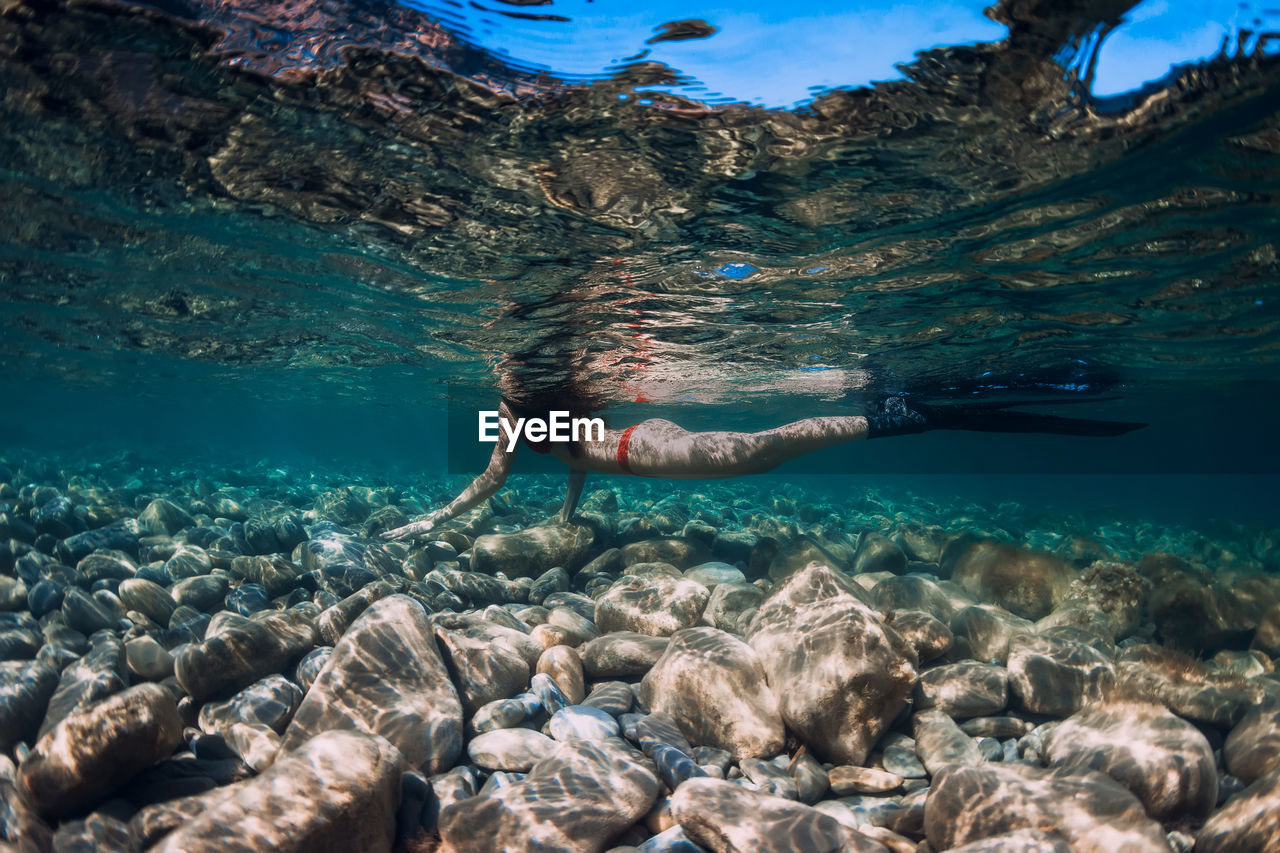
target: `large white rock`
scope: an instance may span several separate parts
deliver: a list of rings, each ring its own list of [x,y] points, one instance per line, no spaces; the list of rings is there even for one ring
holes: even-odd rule
[[[975,767],[953,766],[935,776],[926,803],[924,821],[927,840],[933,850],[943,850],[1021,830],[1038,829],[1067,844],[1074,853],[1111,853],[1122,850],[1131,853],[1170,853],[1162,827],[1146,815],[1140,802],[1126,789],[1103,774],[1088,770],[1044,769],[1022,764],[996,764]]]
[[[43,815],[65,817],[92,807],[139,772],[169,755],[182,740],[182,723],[173,694],[157,684],[141,684],[72,713],[41,736],[20,767],[21,782],[29,798]]]
[[[1046,753],[1051,765],[1102,771],[1137,795],[1150,816],[1160,821],[1173,821],[1185,815],[1203,819],[1217,802],[1218,782],[1215,758],[1209,742],[1199,730],[1156,703],[1112,701],[1079,712],[1048,732],[1045,738]]]
[[[420,604],[408,596],[394,595],[373,603],[345,633],[303,700],[283,736],[282,751],[291,751],[323,731],[338,729],[357,730],[381,736],[397,748],[411,765],[430,775],[452,768],[462,750],[463,709],[436,645],[426,613]]]
[[[731,782],[709,778],[696,778],[681,784],[670,798],[670,814],[691,840],[714,853],[791,853],[795,851],[840,851],[844,853],[888,853],[884,846],[843,825],[835,818],[804,804],[751,789]]]
[[[598,853],[609,848],[614,839],[648,812],[656,800],[660,785],[657,778],[645,765],[643,757],[620,740],[598,741],[575,740],[559,745],[552,754],[538,762],[523,780],[479,796],[469,797],[443,809],[438,820],[445,851],[452,853],[532,853],[552,850],[567,853]]]
[[[641,682],[641,697],[651,711],[670,714],[693,745],[713,746],[726,750],[738,758],[768,758],[780,753],[786,735],[777,699],[767,683],[762,665],[754,650],[736,637],[715,628],[701,627],[683,630],[673,635],[666,651]]]
[[[813,563],[790,578],[762,604],[747,631],[746,641],[758,654],[786,725],[822,759],[840,764],[863,764],[870,749],[905,705],[916,681],[915,650],[862,601],[865,594],[842,573]]]
[[[669,636],[677,631],[697,624],[710,595],[706,587],[692,580],[659,574],[626,575],[613,584],[596,602],[595,623],[602,632],[630,631],[653,636]]]
[[[194,797],[194,816],[169,834],[152,850],[158,853],[342,853],[384,853],[391,850],[404,761],[399,752],[383,738],[350,731],[327,731],[309,740],[256,777]]]

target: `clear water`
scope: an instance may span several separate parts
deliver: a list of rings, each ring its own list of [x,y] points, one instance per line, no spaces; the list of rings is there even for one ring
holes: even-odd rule
[[[982,795],[945,794],[942,747],[1037,765],[1053,760],[1049,721],[1104,693],[1118,726],[1060,740],[1117,761],[1124,783],[1187,798],[1143,831],[1180,849],[1272,849],[1280,833],[1241,789],[1275,742],[1280,626],[1280,10],[1234,0],[1028,0],[915,2],[519,0],[0,0],[0,654],[37,658],[0,664],[0,837],[41,830],[9,788],[89,787],[138,758],[161,764],[108,782],[98,827],[205,783],[229,791],[227,771],[170,764],[179,736],[199,759],[240,755],[256,774],[276,757],[270,732],[209,721],[206,701],[272,680],[306,707],[274,718],[287,744],[316,726],[363,727],[433,754],[423,773],[475,764],[484,789],[529,806],[500,816],[458,779],[426,791],[418,778],[368,784],[349,802],[359,748],[295,774],[297,753],[208,809],[172,834],[306,848],[305,832],[373,840],[385,806],[410,851],[509,830],[515,845],[547,823],[590,821],[591,842],[642,843],[657,820],[679,820],[678,748],[645,739],[674,796],[642,821],[659,792],[628,796],[623,771],[559,770],[554,756],[522,782],[471,754],[478,714],[512,715],[508,697],[530,685],[507,724],[537,727],[561,701],[527,671],[541,643],[580,642],[590,629],[495,627],[547,619],[553,587],[607,633],[622,625],[661,634],[699,618],[754,644],[705,631],[680,661],[709,721],[732,721],[743,698],[799,698],[797,715],[759,714],[778,734],[761,758],[891,766],[889,746],[930,761],[929,822],[950,833],[1025,822],[1069,839],[1143,815],[1115,784],[1095,794],[1019,793],[1003,763]],[[615,428],[660,416],[696,429],[760,430],[808,416],[857,414],[888,393],[936,406],[1033,400],[1037,412],[1147,424],[1119,438],[947,431],[846,444],[795,460],[762,477],[710,482],[591,476],[575,527],[542,526],[559,512],[566,481],[553,458],[522,451],[501,495],[412,545],[375,538],[446,505],[482,470],[491,448],[476,441],[476,414],[509,395],[589,395]],[[953,740],[922,689],[903,707],[914,673],[954,659],[1003,662],[1015,642],[1032,651],[1004,667],[953,670],[941,689],[1008,677],[985,710],[1018,715],[998,740]],[[156,714],[80,709],[105,725],[35,738],[82,698],[126,683],[111,632],[129,643],[130,683],[163,678],[182,698],[152,689]],[[854,574],[881,615],[850,600],[811,608],[781,585],[799,568],[815,590],[838,581],[811,556]],[[652,559],[698,562],[696,573],[751,581],[721,613]],[[798,849],[817,814],[777,821],[733,804],[727,822]],[[921,780],[898,780],[875,821],[918,840]],[[273,610],[336,649],[329,657],[234,617]],[[35,804],[68,845],[94,830],[51,797]],[[631,589],[642,610],[679,609],[680,623],[612,619]],[[164,812],[139,812],[123,835],[169,831]],[[67,772],[41,752],[70,742],[86,763]],[[881,744],[864,756],[820,742],[832,735]],[[970,601],[1017,609],[1019,624],[967,607]],[[589,674],[638,680],[647,663]],[[466,633],[473,652],[430,653]],[[524,585],[489,576],[496,568],[540,579]],[[173,737],[140,737],[150,719]]]
[[[643,44],[680,10],[657,7],[625,15],[586,4],[541,7],[333,2],[323,6],[172,0],[152,4],[18,5],[0,17],[0,399],[0,446],[99,455],[126,448],[164,459],[262,460],[375,473],[408,482],[481,464],[488,449],[464,442],[476,407],[491,407],[501,382],[540,389],[587,383],[617,424],[660,415],[694,427],[764,428],[803,415],[850,413],[887,391],[942,401],[1000,396],[1120,399],[1069,407],[1073,414],[1148,422],[1148,429],[1112,440],[943,433],[841,448],[781,469],[776,476],[835,490],[900,486],[1197,522],[1215,518],[1275,524],[1277,399],[1280,104],[1275,11],[1232,4],[1140,4],[1117,18],[1110,7],[939,6],[927,25],[902,26],[907,11],[873,5],[856,13],[813,5],[791,11],[699,8],[713,36]]]

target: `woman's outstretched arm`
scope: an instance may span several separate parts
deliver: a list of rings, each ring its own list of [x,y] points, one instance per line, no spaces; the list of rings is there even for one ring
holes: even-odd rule
[[[382,533],[381,538],[391,540],[400,540],[424,534],[478,505],[498,492],[503,486],[512,466],[515,450],[508,451],[501,439],[496,442],[487,467],[462,493],[446,506],[432,513],[425,518],[407,525]],[[504,403],[499,408],[500,418],[515,421]]]

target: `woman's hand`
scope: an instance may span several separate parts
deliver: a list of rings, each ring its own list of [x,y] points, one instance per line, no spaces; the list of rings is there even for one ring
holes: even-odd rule
[[[432,514],[426,518],[398,528],[382,532],[379,537],[386,540],[400,540],[412,538],[432,531],[436,526],[440,512]]]
[[[402,540],[425,534],[479,505],[497,492],[504,483],[511,467],[514,451],[507,451],[502,441],[496,441],[487,468],[459,495],[452,502],[421,520],[380,534],[383,540]],[[504,418],[515,421],[504,401],[498,409]]]

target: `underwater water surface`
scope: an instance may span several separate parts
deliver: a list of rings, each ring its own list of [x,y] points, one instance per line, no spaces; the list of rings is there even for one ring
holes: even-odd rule
[[[1276,670],[1280,629],[1280,16],[1265,4],[1202,2],[676,4],[565,0],[247,2],[243,0],[16,0],[0,3],[0,613],[1,785],[30,801],[31,819],[0,819],[0,839],[128,836],[135,847],[185,843],[165,780],[200,777],[186,793],[248,785],[214,821],[232,828],[260,802],[273,761],[311,762],[280,808],[308,811],[324,787],[398,792],[371,805],[367,823],[397,827],[368,848],[542,842],[554,849],[718,849],[692,814],[742,828],[754,850],[928,842],[934,851],[1001,834],[948,763],[1016,768],[990,784],[1033,801],[1119,802],[1061,767],[1102,769],[1133,793],[1123,817],[1037,812],[1070,849],[1265,850],[1280,831],[1247,810],[1280,803]],[[696,431],[760,431],[803,418],[866,414],[888,396],[938,407],[1022,402],[1024,411],[1144,425],[1116,437],[944,430],[827,447],[754,477],[710,482],[590,474],[576,522],[559,524],[565,468],[549,455],[521,452],[503,492],[411,543],[380,537],[449,503],[485,468],[492,447],[476,440],[477,415],[506,397],[589,402],[614,430],[659,417]],[[129,701],[150,711],[163,748],[104,789],[57,790],[47,732],[80,714],[124,714]],[[1128,740],[1159,742],[1199,774],[1159,791],[1157,764],[1101,768],[1064,744],[1122,741],[1115,718],[1145,721]],[[811,665],[790,669],[777,650],[809,631],[804,583],[849,605],[841,617],[884,645],[853,651],[810,637]],[[678,674],[704,665],[736,673],[725,695],[769,695],[740,728],[711,731],[708,700]],[[545,744],[521,733],[593,732],[599,711],[639,753],[592,746],[537,775]],[[854,723],[823,720],[796,706],[818,673],[831,675]],[[544,668],[558,677],[573,656],[589,712],[554,722],[567,682],[547,688],[541,651],[570,646]],[[734,799],[699,773],[826,809],[824,818]],[[400,752],[337,740],[311,738],[334,728],[383,734]],[[347,830],[324,824],[245,844],[306,844]],[[510,823],[466,810],[512,785]],[[944,692],[989,681],[995,694],[949,705]],[[347,781],[329,763],[344,749],[361,755]],[[209,649],[225,631],[241,639],[219,664]],[[610,810],[592,798],[611,784],[628,805]],[[585,647],[624,629],[632,645]],[[947,827],[920,817],[932,796]],[[420,777],[384,770],[403,758]]]
[[[894,8],[796,7],[789,26],[777,12],[734,12],[709,29],[662,30],[663,21],[587,7],[542,13],[375,5],[102,4],[62,9],[20,5],[6,12],[1,360],[8,400],[0,424],[8,442],[206,447],[404,463],[405,471],[459,471],[485,458],[463,425],[471,410],[491,406],[503,381],[538,391],[582,383],[618,418],[664,416],[697,428],[763,429],[801,416],[856,413],[887,392],[930,399],[1115,397],[1087,415],[1152,424],[1147,430],[1106,442],[946,434],[847,450],[797,464],[808,473],[1063,473],[1275,475],[1276,81],[1271,12],[1243,7],[1067,6],[938,7],[919,44],[891,61],[825,48],[815,20],[861,44],[894,28]],[[775,35],[812,59],[804,66],[768,65]],[[789,101],[754,96],[750,86],[767,77],[798,87]],[[715,87],[673,64],[722,69]]]

